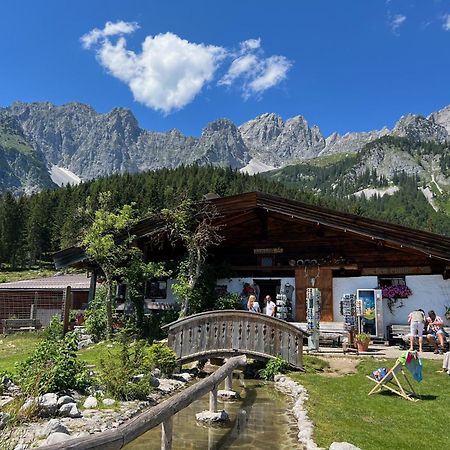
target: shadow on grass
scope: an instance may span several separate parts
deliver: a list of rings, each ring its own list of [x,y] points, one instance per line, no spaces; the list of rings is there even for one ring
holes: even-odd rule
[[[431,400],[435,400],[439,397],[436,395],[428,395],[430,394],[420,395],[418,392],[417,396],[414,396],[414,398],[416,398],[420,400],[430,401]],[[380,395],[388,397],[402,397],[398,395],[386,390],[384,390],[382,391],[377,393],[376,395]]]

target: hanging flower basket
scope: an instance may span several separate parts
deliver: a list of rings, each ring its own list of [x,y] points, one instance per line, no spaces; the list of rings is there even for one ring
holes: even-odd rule
[[[392,314],[393,310],[394,305],[395,306],[399,307],[403,306],[403,302],[401,300],[407,298],[412,295],[412,291],[408,286],[404,285],[393,285],[395,286],[382,287],[382,297],[387,299],[387,304],[389,309]],[[398,300],[400,300],[400,304],[396,305]]]

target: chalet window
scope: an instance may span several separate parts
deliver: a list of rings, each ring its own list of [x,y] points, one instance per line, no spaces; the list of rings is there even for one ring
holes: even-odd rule
[[[151,279],[147,281],[145,287],[145,298],[150,299],[167,299],[167,280],[161,280]]]
[[[381,288],[389,287],[394,286],[401,286],[406,285],[405,278],[404,276],[398,276],[394,277],[378,277],[378,286]]]
[[[258,258],[258,266],[265,267],[272,267],[276,264],[274,264],[275,257],[271,255],[270,256],[266,255],[259,255]]]

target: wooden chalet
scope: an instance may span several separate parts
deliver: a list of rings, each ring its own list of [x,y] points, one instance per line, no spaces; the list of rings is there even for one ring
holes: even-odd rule
[[[444,316],[444,304],[450,305],[450,239],[440,235],[408,228],[258,192],[251,192],[238,195],[207,200],[217,212],[215,223],[220,226],[220,233],[223,237],[222,243],[210,249],[210,260],[229,268],[229,273],[225,279],[218,280],[218,284],[231,292],[241,292],[244,283],[258,283],[262,294],[275,295],[283,285],[292,287],[293,321],[306,321],[306,288],[318,287],[322,295],[321,321],[343,321],[338,308],[342,294],[352,293],[361,288],[369,288],[401,282],[409,286],[413,295],[404,301],[406,308],[398,308],[392,312],[383,307],[384,325],[391,323],[405,323],[409,310],[420,306],[424,309],[435,309],[438,315]],[[133,231],[147,258],[173,257],[173,251],[167,246],[157,248],[150,237],[161,223],[148,219],[140,222]],[[69,264],[84,261],[79,249],[67,249],[54,256],[58,267]],[[173,301],[169,292],[166,301]]]

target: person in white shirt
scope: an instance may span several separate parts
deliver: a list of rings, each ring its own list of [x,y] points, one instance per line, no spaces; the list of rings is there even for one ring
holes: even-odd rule
[[[425,322],[425,314],[422,309],[418,309],[411,312],[408,317],[408,321],[410,324],[410,351],[414,351],[414,340],[416,335],[418,335],[419,341],[419,352],[422,353],[423,334]]]
[[[260,306],[257,300],[255,295],[250,295],[248,300],[247,309],[252,312],[256,312],[260,313],[261,311]]]
[[[266,315],[270,316],[275,317],[276,310],[276,306],[274,302],[272,300],[270,295],[268,295],[265,297],[266,309],[265,307],[266,313]]]

